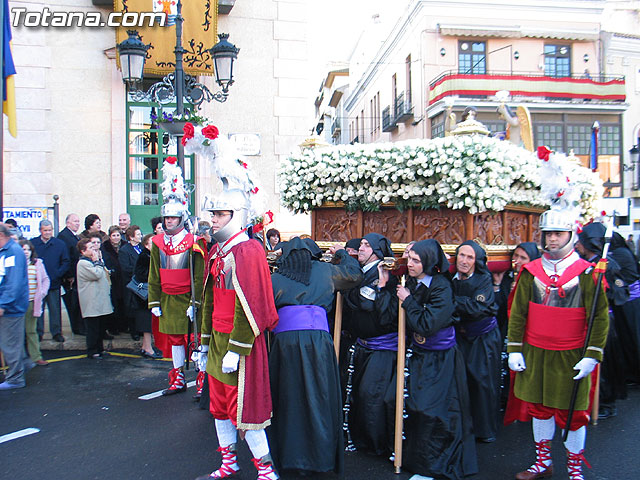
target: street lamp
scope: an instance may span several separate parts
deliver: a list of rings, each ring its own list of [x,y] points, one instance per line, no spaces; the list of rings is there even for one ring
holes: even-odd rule
[[[631,170],[639,169],[636,175],[635,181],[632,187],[633,190],[638,190],[640,182],[640,169],[639,165],[640,161],[640,145],[636,143],[629,151],[630,154]]]
[[[152,101],[162,104],[176,102],[176,109],[173,116],[183,120],[185,99],[198,109],[204,101],[209,102],[213,100],[224,103],[227,99],[229,86],[233,85],[233,64],[237,57],[239,48],[227,41],[229,34],[218,34],[220,41],[208,50],[214,62],[216,81],[223,90],[213,93],[203,84],[197,82],[196,78],[185,73],[183,67],[183,56],[185,51],[182,45],[182,26],[184,19],[181,14],[182,8],[181,0],[178,0],[175,21],[176,26],[175,71],[167,75],[160,81],[152,85],[146,92],[137,88],[143,77],[143,69],[147,51],[150,46],[143,43],[137,31],[133,30],[128,31],[129,38],[117,45],[121,63],[123,80],[129,87],[129,93],[134,101]],[[181,142],[177,142],[177,157],[179,166],[184,169],[184,150]],[[182,132],[172,132],[171,133],[181,137]]]

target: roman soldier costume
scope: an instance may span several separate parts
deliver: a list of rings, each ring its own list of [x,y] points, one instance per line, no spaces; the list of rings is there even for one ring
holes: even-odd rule
[[[169,386],[162,393],[168,395],[186,391],[187,386],[184,375],[184,365],[187,352],[189,322],[196,320],[192,300],[192,287],[194,292],[196,312],[201,297],[204,267],[205,247],[202,241],[197,242],[193,234],[187,231],[185,223],[188,218],[187,200],[180,167],[176,165],[174,157],[168,157],[163,164],[163,194],[166,201],[161,210],[165,233],[153,237],[150,262],[148,306],[159,319],[159,331],[167,335],[171,348],[173,368],[169,373]],[[179,224],[173,228],[166,226],[166,217],[176,217],[180,219]]]
[[[254,197],[258,190],[253,183],[246,165],[232,149],[230,144],[221,142],[210,136],[204,141],[202,135],[211,133],[210,125],[207,130],[197,127],[195,137],[186,141],[185,146],[189,152],[197,152],[208,156],[214,160],[213,164],[223,183],[223,192],[213,198],[205,197],[203,209],[212,212],[231,212],[231,217],[227,223],[212,234],[215,243],[206,267],[204,287],[201,331],[202,345],[195,357],[201,366],[206,368],[210,395],[210,410],[214,418],[222,464],[218,469],[200,479],[232,477],[240,472],[236,453],[237,431],[241,431],[254,457],[253,462],[258,472],[258,480],[273,480],[279,478],[273,466],[265,429],[270,423],[272,413],[267,352],[264,331],[276,327],[278,317],[274,302],[269,269],[263,247],[257,240],[250,239],[247,230],[253,217]]]
[[[574,380],[580,380],[574,412],[565,445],[567,449],[569,480],[582,480],[582,465],[589,405],[590,373],[602,358],[609,325],[607,297],[603,294],[595,298],[596,285],[594,280],[592,264],[580,258],[574,248],[577,215],[564,204],[558,202],[541,215],[539,225],[542,235],[543,257],[525,265],[519,278],[509,320],[508,339],[509,367],[516,372],[514,386],[515,397],[526,404],[527,413],[531,416],[536,452],[536,462],[526,470],[517,474],[515,479],[528,480],[552,476],[551,444],[556,424],[565,429]],[[584,359],[582,353],[587,331],[587,313],[592,311],[594,299],[596,304],[592,330]],[[570,232],[569,241],[549,247],[547,237],[553,232]]]

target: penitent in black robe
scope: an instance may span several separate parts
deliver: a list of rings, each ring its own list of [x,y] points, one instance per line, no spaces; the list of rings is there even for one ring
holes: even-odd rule
[[[457,346],[442,350],[427,350],[413,343],[412,353],[408,360],[409,375],[407,379],[408,396],[405,401],[405,407],[408,417],[404,423],[403,467],[420,475],[451,479],[461,479],[478,471],[465,369],[463,356]],[[454,308],[451,281],[443,275],[438,274],[433,277],[429,287],[420,283],[405,300],[402,305],[406,312],[407,329],[413,340],[421,341],[454,324]]]
[[[352,389],[348,423],[349,432],[356,449],[379,455],[391,453],[393,448],[394,414],[386,408],[385,399],[395,398],[395,383],[393,379],[395,374],[397,355],[397,342],[395,350],[375,350],[356,342],[354,346],[352,384]],[[365,341],[369,338],[397,332],[398,300],[396,293],[397,280],[393,275],[383,289],[377,292],[378,271],[375,265],[364,274],[364,279],[359,286],[347,292],[344,299],[343,328],[353,336]]]
[[[342,399],[338,367],[332,338],[328,332],[321,330],[294,330],[276,334],[271,346],[269,361],[273,414],[272,424],[267,430],[272,453],[276,466],[280,469],[291,469],[318,472],[334,471],[339,474],[343,472],[344,455]],[[332,309],[336,291],[350,288],[359,283],[363,277],[358,262],[340,250],[336,255],[340,262],[337,266],[315,260],[311,262],[311,273],[308,285],[276,273],[272,277],[275,304],[277,308],[298,305],[313,305],[321,307],[327,312]]]
[[[620,341],[620,346],[622,350],[625,366],[625,377],[628,382],[640,383],[640,299],[637,295],[640,278],[637,261],[633,253],[626,245],[625,241],[618,234],[614,234],[609,256],[617,262],[621,269],[620,276],[624,283],[630,290],[630,299],[623,304],[613,306],[615,331]]]
[[[476,269],[472,276],[463,280],[454,278],[453,283],[455,299],[455,313],[461,318],[457,328],[457,337],[458,345],[464,356],[465,361],[473,421],[474,435],[480,439],[490,439],[496,437],[498,426],[500,391],[500,378],[502,341],[498,325],[489,332],[476,336],[469,335],[468,329],[473,328],[473,324],[495,316],[497,312],[497,306],[495,302],[491,275],[486,268],[486,255],[483,269],[479,268],[478,261],[479,255],[476,251]]]

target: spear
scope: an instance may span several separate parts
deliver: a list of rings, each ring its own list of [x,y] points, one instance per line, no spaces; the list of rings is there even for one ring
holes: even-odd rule
[[[590,340],[599,296],[601,291],[602,279],[606,270],[607,259],[608,253],[612,238],[613,232],[613,221],[611,220],[607,228],[605,235],[605,242],[602,256],[596,267],[598,274],[596,282],[596,287],[593,301],[589,318],[587,331],[580,359],[585,357]],[[569,406],[568,413],[562,441],[566,443],[575,407],[578,390],[582,378],[574,381],[572,393]]]

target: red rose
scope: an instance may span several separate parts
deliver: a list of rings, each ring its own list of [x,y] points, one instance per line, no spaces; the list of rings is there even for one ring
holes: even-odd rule
[[[172,156],[168,156],[170,157],[166,157],[165,161],[170,164],[175,164],[177,162],[177,158]]]
[[[213,140],[217,138],[219,134],[219,132],[218,128],[213,125],[208,125],[202,129],[202,134],[207,138]]]
[[[542,160],[547,161],[549,160],[549,156],[552,151],[545,146],[539,146],[537,150],[538,157]]]
[[[188,122],[187,122],[183,128],[183,130],[184,134],[183,139],[190,139],[194,137],[194,127],[192,123]]]

